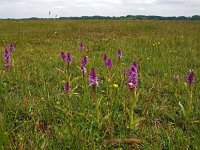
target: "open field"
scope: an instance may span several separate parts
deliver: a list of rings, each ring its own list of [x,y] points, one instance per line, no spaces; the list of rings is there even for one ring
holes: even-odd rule
[[[0,147],[4,149],[113,149],[119,148],[126,149],[182,149],[200,149],[200,31],[200,21],[68,21],[44,20],[42,21],[0,21],[0,139]],[[134,59],[138,65],[138,86],[134,91],[126,87],[127,74]],[[11,65],[8,69],[4,67],[4,50],[10,43],[14,43],[15,49],[10,55]],[[99,84],[95,89],[88,84],[88,75],[94,67],[98,77]],[[62,60],[60,56],[61,52],[69,52],[72,57],[72,62],[69,66],[69,73],[66,68],[67,63]],[[83,56],[88,56],[87,72],[84,78],[81,72],[80,66]],[[195,81],[191,86],[186,83],[186,77],[189,73],[189,69],[193,69],[195,76]],[[103,58],[105,53],[113,62],[113,67],[109,69],[104,63]],[[132,127],[130,126],[130,116],[135,119],[143,117],[141,121]],[[65,82],[70,82],[71,90],[68,94],[64,89]],[[120,62],[117,57],[118,48],[122,49],[123,56]],[[131,108],[132,102],[138,97],[137,105]],[[78,49],[81,42],[85,47],[82,52]],[[173,80],[178,74],[180,79]],[[133,115],[129,113],[134,109]],[[121,138],[120,142],[115,138]],[[124,68],[127,73],[124,75]]]

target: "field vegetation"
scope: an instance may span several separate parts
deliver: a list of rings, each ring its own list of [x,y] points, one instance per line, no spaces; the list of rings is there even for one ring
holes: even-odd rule
[[[176,150],[191,149],[200,149],[200,84],[199,80],[200,74],[200,21],[93,21],[80,20],[74,21],[45,20],[27,21],[16,20],[14,21],[0,21],[0,142],[0,148],[5,149],[116,149],[172,149]],[[9,52],[9,65],[5,52],[6,47]],[[9,50],[9,43],[14,44],[14,50]],[[117,54],[120,48],[123,56],[119,58]],[[88,59],[87,63],[82,62],[84,57]],[[111,62],[105,61],[105,54]],[[67,58],[67,52],[72,59]]]

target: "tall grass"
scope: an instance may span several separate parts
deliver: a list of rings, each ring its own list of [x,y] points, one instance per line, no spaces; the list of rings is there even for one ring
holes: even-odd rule
[[[60,21],[0,21],[0,52],[2,57],[0,57],[0,147],[4,149],[109,149],[114,149],[118,148],[129,149],[200,149],[200,127],[199,123],[200,117],[200,82],[198,81],[200,74],[200,22],[196,21]],[[138,93],[138,101],[134,111],[134,116],[146,118],[133,129],[128,128],[129,119],[124,107],[125,101],[129,105],[130,97],[130,93],[125,84],[123,72],[124,69],[128,70],[134,59],[138,64],[139,82],[137,91]],[[192,121],[185,123],[183,114],[179,105],[179,102],[187,108],[188,95],[187,86],[185,86],[185,79],[190,68],[194,69],[196,80],[193,89],[193,112],[190,116]],[[67,97],[63,87],[67,79],[67,75],[65,70],[66,64],[61,60],[60,55],[61,51],[68,52],[72,55],[73,61],[70,65],[70,81],[71,91]],[[91,88],[87,82],[88,74],[91,68],[95,68],[99,79],[99,85],[96,90],[96,100],[92,97]],[[15,45],[15,51],[11,54],[11,68],[4,68],[3,52],[10,42]],[[88,56],[87,72],[85,85],[80,68],[81,61],[84,55]],[[107,69],[103,61],[104,53],[113,60],[113,68]],[[117,50],[120,48],[123,52],[123,57],[120,64],[117,57]],[[79,52],[79,47],[80,43],[91,50]],[[175,83],[172,76],[179,75],[180,81]],[[96,110],[98,110],[100,124],[96,119],[97,114]],[[118,85],[117,89],[113,84]],[[134,138],[136,142],[130,140]],[[119,138],[123,140],[114,140]]]

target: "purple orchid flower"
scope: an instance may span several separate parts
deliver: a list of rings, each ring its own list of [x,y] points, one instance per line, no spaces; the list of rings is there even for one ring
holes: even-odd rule
[[[81,71],[83,75],[83,77],[86,73],[86,71],[87,71],[85,66],[83,65],[81,65]]]
[[[4,59],[9,59],[10,57],[10,53],[7,48],[6,50],[5,48],[4,55]]]
[[[108,59],[106,54],[104,54],[103,60],[105,64],[107,62],[107,58]]]
[[[14,45],[12,43],[9,45],[9,49],[12,53],[13,52],[15,48],[14,49]]]
[[[119,60],[122,59],[122,50],[120,49],[118,49],[117,56]]]
[[[84,48],[84,47],[82,43],[81,42],[79,49],[81,52]]]
[[[134,61],[128,73],[127,87],[131,90],[136,89],[138,85],[138,64],[135,62]]]
[[[72,58],[70,54],[70,53],[65,54],[64,52],[61,52],[61,58],[64,59],[62,60],[67,62],[70,63],[72,62]]]
[[[88,62],[88,56],[84,56],[81,63],[84,67]]]
[[[68,93],[72,90],[71,89],[69,82],[66,82],[64,86],[64,89],[66,93]]]
[[[96,72],[94,68],[92,68],[91,72],[89,74],[89,79],[88,77],[89,83],[90,85],[94,86],[98,86],[98,78]]]
[[[66,54],[66,60],[69,64],[70,63],[72,62],[72,58],[69,52]]]
[[[194,73],[192,69],[190,69],[189,72],[188,76],[186,77],[186,81],[188,85],[192,85],[195,81],[195,78]]]
[[[106,64],[107,68],[112,68],[113,64],[111,59],[107,59]]]
[[[11,60],[7,59],[5,61],[5,67],[8,68],[10,67],[10,61]]]

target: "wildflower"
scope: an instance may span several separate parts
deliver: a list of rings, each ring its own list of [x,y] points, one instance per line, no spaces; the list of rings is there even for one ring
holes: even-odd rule
[[[189,72],[188,76],[186,77],[186,81],[188,85],[192,85],[195,81],[195,78],[194,73],[192,69],[190,69]]]
[[[127,83],[130,85],[128,86],[133,86],[135,85],[131,82]]]
[[[88,56],[84,56],[81,63],[84,67],[88,62]]]
[[[12,53],[13,52],[15,48],[14,49],[14,45],[12,43],[9,45],[9,49]]]
[[[179,75],[175,75],[173,78],[175,82],[179,82],[179,78],[180,80]]]
[[[10,57],[10,52],[6,49],[5,48],[4,55],[4,59],[9,59]]]
[[[70,63],[72,62],[72,58],[70,54],[70,53],[65,54],[64,52],[61,52],[61,58],[64,59],[62,60],[67,62]]]
[[[64,86],[64,89],[66,93],[69,93],[71,89],[70,85],[67,81]]]
[[[106,64],[107,61],[107,55],[105,53],[103,59]]]
[[[106,65],[108,68],[112,68],[113,64],[111,59],[107,59],[106,64]]]
[[[63,60],[64,62],[66,58],[66,56],[64,52],[61,52],[61,57]]]
[[[85,75],[87,70],[86,71],[86,67],[83,65],[81,65],[81,70],[83,75]]]
[[[60,56],[64,62],[65,60],[66,62],[66,56],[64,52],[61,52]]]
[[[93,86],[98,86],[98,78],[94,68],[92,68],[91,72],[90,72],[88,80],[89,80],[89,84]]]
[[[84,47],[82,43],[81,43],[79,48],[81,52],[84,48]]]
[[[6,68],[10,67],[10,61],[11,60],[7,59],[5,61],[5,66]]]
[[[118,49],[117,56],[119,60],[122,58],[122,50],[120,49]]]
[[[72,62],[72,58],[69,52],[66,54],[66,60],[69,64],[70,63]]]
[[[113,84],[114,89],[115,88],[118,88],[118,84]]]
[[[128,76],[127,87],[132,90],[133,89],[137,88],[138,84],[138,64],[135,62],[134,61],[129,71]]]

